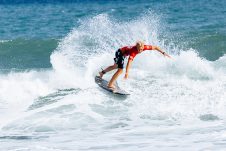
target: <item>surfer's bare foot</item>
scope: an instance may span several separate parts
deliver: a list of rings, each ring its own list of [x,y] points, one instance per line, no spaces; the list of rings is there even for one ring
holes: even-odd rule
[[[117,88],[113,85],[108,85],[108,88],[114,90]]]
[[[103,76],[102,70],[100,73],[99,71],[99,77],[102,78]]]
[[[101,79],[106,72],[103,70],[100,72],[99,71],[99,76]]]

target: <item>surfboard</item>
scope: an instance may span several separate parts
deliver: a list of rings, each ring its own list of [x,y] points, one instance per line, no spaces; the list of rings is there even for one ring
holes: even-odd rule
[[[123,95],[131,95],[129,93],[124,90],[123,90],[119,87],[117,83],[116,84],[115,86],[117,87],[113,90],[109,88],[107,87],[109,86],[107,86],[109,82],[107,80],[103,79],[98,76],[95,77],[95,82],[102,88],[114,94]]]

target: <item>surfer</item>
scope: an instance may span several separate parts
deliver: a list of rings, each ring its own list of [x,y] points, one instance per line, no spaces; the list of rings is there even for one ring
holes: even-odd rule
[[[129,70],[131,66],[131,64],[136,55],[146,50],[156,50],[161,53],[165,56],[171,58],[166,52],[162,51],[158,46],[146,45],[141,41],[138,41],[135,46],[126,46],[121,48],[116,51],[114,61],[114,65],[112,65],[108,67],[100,72],[99,73],[100,78],[102,78],[104,74],[115,69],[118,69],[112,77],[108,84],[108,87],[111,89],[115,89],[114,83],[120,74],[122,74],[124,66],[124,60],[126,56],[129,56],[128,61],[126,67],[126,72],[124,78],[127,79],[129,74]]]

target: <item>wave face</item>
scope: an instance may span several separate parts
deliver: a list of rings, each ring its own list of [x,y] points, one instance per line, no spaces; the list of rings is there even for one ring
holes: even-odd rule
[[[54,50],[57,46],[58,41],[53,39],[48,39],[44,40],[40,39],[29,39],[31,40],[23,39],[16,39],[14,40],[1,41],[0,44],[0,70],[8,70],[8,71],[13,69],[22,70],[34,69],[34,68],[38,69],[39,68],[51,68],[51,66],[49,56],[51,55],[53,48]]]
[[[130,19],[124,20],[105,13],[101,13],[83,18],[77,24],[62,40],[26,40],[22,39],[4,40],[0,42],[4,54],[16,59],[21,55],[27,54],[29,59],[35,56],[42,58],[42,64],[38,65],[35,59],[28,60],[23,59],[24,63],[19,63],[13,59],[9,62],[15,65],[10,66],[2,61],[3,66],[7,66],[7,73],[2,69],[0,76],[0,150],[32,150],[36,151],[69,150],[185,150],[224,150],[226,110],[225,93],[226,85],[226,57],[223,52],[214,59],[204,58],[200,53],[190,42],[186,43],[179,38],[184,37],[169,30],[169,25],[165,22],[165,18],[154,11],[149,10]],[[167,59],[155,51],[146,51],[136,57],[129,74],[129,79],[125,81],[122,75],[118,80],[119,86],[132,94],[126,98],[110,94],[97,86],[94,81],[95,76],[101,68],[105,68],[113,63],[114,52],[120,47],[127,45],[133,45],[138,39],[150,44],[157,45],[171,55],[173,59]],[[114,73],[107,73],[104,78],[109,80]],[[37,44],[42,46],[38,49],[30,49]],[[23,48],[17,49],[22,42]],[[15,50],[20,50],[18,54],[14,54]],[[17,71],[11,67],[16,66]],[[47,57],[49,53],[51,58]]]

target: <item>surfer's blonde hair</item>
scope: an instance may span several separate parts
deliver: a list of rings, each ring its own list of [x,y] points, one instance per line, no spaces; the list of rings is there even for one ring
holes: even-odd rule
[[[137,41],[136,43],[136,47],[143,49],[144,49],[144,42],[142,41]]]

